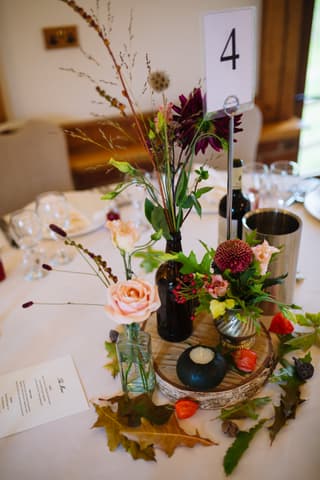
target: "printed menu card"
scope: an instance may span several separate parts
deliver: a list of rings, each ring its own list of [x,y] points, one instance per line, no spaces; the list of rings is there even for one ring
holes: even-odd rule
[[[71,356],[67,356],[52,361],[14,371],[0,376],[0,438],[70,415],[90,409],[77,372]]]

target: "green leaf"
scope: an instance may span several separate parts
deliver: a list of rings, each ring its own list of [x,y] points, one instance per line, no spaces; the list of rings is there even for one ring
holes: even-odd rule
[[[233,407],[222,409],[219,417],[221,420],[234,419],[240,419],[248,417],[255,420],[259,416],[255,411],[261,408],[271,401],[271,397],[265,396],[267,397],[263,397],[257,398],[243,402]]]
[[[163,234],[162,230],[161,229],[151,234],[151,240],[153,241],[157,241],[161,239]]]
[[[230,475],[233,471],[239,462],[243,454],[247,449],[251,441],[254,437],[257,432],[261,429],[266,420],[267,419],[262,419],[248,431],[239,431],[234,442],[229,448],[226,453],[223,460],[224,470],[226,475]]]
[[[296,350],[300,349],[304,351],[306,351],[310,349],[313,345],[317,344],[318,340],[318,336],[316,331],[312,333],[302,334],[298,334],[298,335],[285,342],[285,345],[289,346],[292,350]]]
[[[196,198],[199,199],[201,196],[210,191],[214,188],[212,187],[206,186],[208,187],[202,187],[197,189],[195,193]]]
[[[193,205],[198,215],[201,216],[202,210],[202,209],[201,205],[197,199],[195,194],[191,194],[192,199],[193,203]]]
[[[103,200],[112,200],[117,197],[120,193],[119,191],[115,190],[108,192],[104,194],[101,198]]]
[[[139,171],[135,168],[128,162],[124,161],[118,161],[112,158],[109,160],[109,164],[110,164],[116,168],[116,169],[122,173],[128,174],[132,176],[138,176]]]
[[[191,194],[186,197],[185,198],[183,204],[180,206],[185,209],[189,209],[192,208],[193,204],[193,199],[191,195]]]
[[[186,196],[188,185],[188,179],[185,171],[183,171],[180,177],[179,181],[177,185],[176,196],[176,205],[178,206],[182,206]]]
[[[199,177],[200,179],[200,181],[205,180],[207,180],[209,178],[209,174],[208,170],[205,170],[203,166],[200,166],[200,169],[196,169],[195,172]]]
[[[146,197],[145,199],[144,206],[144,210],[145,216],[150,223],[151,223],[152,213],[155,207],[154,205],[149,198]]]
[[[105,368],[109,370],[113,378],[115,378],[119,373],[119,366],[116,349],[116,343],[112,342],[105,341],[105,348],[107,352],[107,356],[111,361],[104,366]]]
[[[296,315],[296,321],[299,325],[304,326],[312,326],[316,327],[320,326],[320,312],[318,313],[305,313],[305,315],[299,314]]]
[[[171,237],[164,211],[162,207],[154,206],[153,210],[152,210],[150,223],[151,223],[155,231],[163,230],[163,235],[166,239],[170,239]]]

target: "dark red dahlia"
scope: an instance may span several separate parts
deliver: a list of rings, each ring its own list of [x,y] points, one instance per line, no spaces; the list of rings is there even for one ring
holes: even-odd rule
[[[209,145],[218,152],[224,148],[220,139],[228,141],[229,131],[229,117],[225,116],[217,119],[203,121],[204,113],[204,100],[200,88],[195,88],[188,98],[183,95],[179,95],[180,106],[173,105],[172,110],[177,113],[172,118],[177,125],[176,132],[176,137],[183,150],[191,145],[195,136],[201,134],[201,138],[195,143],[195,154],[200,152],[204,153]],[[239,126],[241,122],[241,114],[234,117],[234,132],[236,133],[243,130]]]
[[[237,239],[233,239],[221,243],[217,248],[214,258],[214,262],[221,272],[229,268],[232,273],[240,273],[246,270],[249,266],[253,258],[253,254],[251,249],[249,245],[245,242],[241,240]]]

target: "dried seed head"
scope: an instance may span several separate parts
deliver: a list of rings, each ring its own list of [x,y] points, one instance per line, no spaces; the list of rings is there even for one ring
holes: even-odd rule
[[[48,271],[51,271],[52,269],[52,267],[50,265],[46,264],[42,264],[42,268]]]
[[[235,437],[237,434],[239,430],[239,428],[237,424],[236,423],[229,420],[225,420],[222,424],[222,429],[223,433],[224,433],[230,437]]]
[[[25,302],[22,306],[22,308],[27,308],[31,307],[34,303],[33,301],[27,301],[29,302]]]
[[[50,224],[49,227],[52,231],[59,235],[63,237],[66,237],[67,235],[67,233],[60,227],[54,224]]]
[[[148,77],[148,82],[150,86],[155,92],[160,93],[167,89],[169,87],[170,81],[169,77],[166,72],[162,71],[154,71],[153,73],[152,71]]]

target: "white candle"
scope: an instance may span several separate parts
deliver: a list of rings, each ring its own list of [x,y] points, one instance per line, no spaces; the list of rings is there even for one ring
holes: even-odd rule
[[[198,346],[200,347],[196,347],[191,350],[189,355],[191,360],[195,363],[198,364],[206,364],[212,361],[213,360],[215,355],[213,350],[204,347]]]

